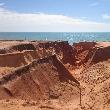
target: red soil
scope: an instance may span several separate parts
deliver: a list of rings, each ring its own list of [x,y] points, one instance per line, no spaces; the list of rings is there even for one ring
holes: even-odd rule
[[[109,65],[110,61],[109,62],[110,56],[110,43],[105,44],[105,43],[86,42],[76,43],[71,46],[66,42],[60,42],[33,42],[26,44],[10,46],[9,50],[4,54],[2,54],[6,52],[1,52],[0,59],[0,66],[3,68],[11,67],[8,72],[0,76],[0,99],[9,99],[13,98],[30,100],[28,101],[34,100],[38,102],[40,100],[47,100],[54,101],[52,100],[59,102],[54,106],[58,106],[59,105],[63,107],[60,109],[67,110],[110,110],[109,106],[110,102],[109,87],[110,89],[110,75],[109,73],[110,69]],[[70,73],[65,67],[70,68],[71,67],[73,73]],[[44,106],[44,108],[47,107],[47,110],[51,109],[47,106]],[[79,86],[80,86],[82,93],[80,94]],[[10,69],[14,67],[20,67],[15,69]],[[60,102],[63,102],[63,106],[59,103]],[[78,106],[79,102],[82,105]],[[52,54],[57,54],[55,55]]]

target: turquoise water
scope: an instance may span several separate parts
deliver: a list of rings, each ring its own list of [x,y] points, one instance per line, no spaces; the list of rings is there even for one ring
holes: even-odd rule
[[[28,40],[47,40],[51,41],[60,40],[66,40],[70,42],[70,43],[84,41],[110,41],[110,32],[90,32],[92,33],[88,32],[78,32],[74,33],[76,32],[73,33],[69,32],[71,33],[61,32],[0,32],[0,39],[11,40],[24,40],[26,38]]]

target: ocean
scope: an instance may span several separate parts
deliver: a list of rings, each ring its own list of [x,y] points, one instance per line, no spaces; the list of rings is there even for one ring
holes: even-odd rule
[[[0,32],[0,39],[9,40],[26,40],[24,39],[29,40],[45,40],[52,41],[61,40],[68,41],[70,43],[85,41],[110,41],[110,32]]]

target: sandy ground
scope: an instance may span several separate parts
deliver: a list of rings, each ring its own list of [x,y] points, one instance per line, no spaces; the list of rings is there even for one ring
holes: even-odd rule
[[[23,44],[30,43],[27,41],[0,41],[0,49],[6,48],[10,47],[14,45]]]
[[[64,106],[64,103],[59,102],[54,100],[54,101],[39,102],[32,101],[28,101],[13,99],[9,99],[11,100],[1,100],[0,103],[0,110],[81,110],[79,105],[77,105],[78,102],[77,101],[66,103]]]
[[[81,100],[82,110],[110,110],[110,62],[109,60],[107,61],[101,62],[93,65],[86,69],[82,72],[78,73],[78,70],[75,74],[75,77],[80,81],[82,93],[81,93],[82,95]]]
[[[102,47],[102,48],[110,46],[110,42],[97,42],[96,48],[97,47]]]

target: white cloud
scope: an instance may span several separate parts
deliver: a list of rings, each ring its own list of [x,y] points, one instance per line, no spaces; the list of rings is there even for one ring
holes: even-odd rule
[[[81,32],[104,31],[110,31],[110,24],[103,23],[99,23],[85,20],[86,19],[79,19],[66,16],[62,15],[52,15],[41,13],[20,13],[7,10],[3,8],[0,8],[0,31],[3,32],[13,32],[17,31],[17,32],[21,31],[21,32],[25,31],[30,32],[28,31],[43,32],[65,32],[63,31],[70,32]]]
[[[93,7],[99,5],[99,3],[97,2],[93,2],[95,3],[92,3],[89,5]]]
[[[110,15],[106,14],[103,14],[102,17],[103,19],[107,19],[110,20]]]

